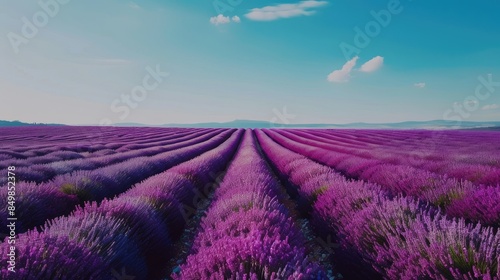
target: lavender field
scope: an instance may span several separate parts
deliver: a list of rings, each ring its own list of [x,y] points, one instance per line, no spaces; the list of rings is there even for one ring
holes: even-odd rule
[[[464,130],[432,131],[428,130],[280,129],[127,128],[109,127],[41,127],[0,128],[0,243],[1,279],[136,279],[493,279],[500,279],[500,131]]]

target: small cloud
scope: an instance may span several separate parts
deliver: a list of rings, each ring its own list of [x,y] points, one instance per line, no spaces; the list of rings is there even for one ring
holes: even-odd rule
[[[227,24],[231,22],[240,23],[241,21],[239,17],[237,16],[233,16],[231,19],[229,16],[225,16],[221,14],[217,15],[219,16],[211,17],[209,22],[215,25],[223,24]]]
[[[241,19],[237,16],[233,16],[232,19],[232,21],[236,23],[240,23],[241,21]]]
[[[215,25],[224,24],[230,23],[230,19],[229,16],[225,16],[221,14],[217,15],[219,16],[211,17],[209,22]]]
[[[292,4],[280,4],[272,6],[266,6],[262,8],[255,8],[250,10],[250,12],[245,15],[248,19],[256,21],[270,21],[284,18],[288,18],[300,16],[308,16],[312,15],[316,12],[314,9],[328,4],[328,1],[322,1],[310,0],[308,1],[302,1],[298,3]]]
[[[476,100],[466,100],[465,102],[464,100],[464,105],[473,106],[477,105],[478,103],[478,101]]]
[[[500,106],[496,104],[488,104],[490,105],[486,105],[482,107],[482,110],[495,110],[499,108],[500,108]]]
[[[362,65],[359,71],[368,73],[376,71],[382,67],[383,66],[384,58],[380,56],[376,56]]]
[[[415,82],[414,87],[419,88],[424,88],[426,87],[426,83],[422,82],[418,82],[420,83],[416,83]]]
[[[136,9],[140,9],[141,7],[137,4],[133,2],[129,2],[128,6],[131,8]]]
[[[76,59],[74,62],[78,64],[89,65],[101,65],[116,66],[120,66],[130,64],[133,62],[131,61],[126,59],[114,58],[82,58],[80,59]]]
[[[336,70],[332,72],[328,75],[327,79],[329,82],[340,83],[344,83],[349,81],[351,76],[350,77],[350,73],[356,64],[357,61],[359,57],[357,56],[345,63],[341,69],[340,70]]]

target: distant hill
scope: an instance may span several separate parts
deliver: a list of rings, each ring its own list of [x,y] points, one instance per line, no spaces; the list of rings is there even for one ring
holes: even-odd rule
[[[500,121],[496,122],[466,122],[466,121],[459,123],[452,121],[437,120],[427,121],[411,121],[395,123],[361,123],[363,122],[344,124],[279,124],[265,121],[249,120],[236,120],[229,122],[213,122],[189,124],[175,124],[153,125],[156,127],[177,127],[200,128],[343,128],[366,129],[500,129]],[[122,124],[115,124],[115,126],[146,126],[148,125],[133,123],[126,123]]]
[[[281,124],[264,121],[252,120],[235,120],[230,122],[212,122],[189,124],[178,124],[150,125],[139,123],[119,123],[113,125],[120,127],[175,127],[198,128],[341,128],[364,129],[477,129],[500,130],[500,121],[486,122],[478,122],[466,121],[459,123],[452,121],[437,120],[425,121],[410,121],[395,123],[363,123],[363,122],[344,124]],[[18,121],[4,121],[0,120],[0,127],[31,126],[62,126],[62,124],[25,123]]]
[[[9,127],[28,126],[64,126],[61,124],[52,124],[34,123],[26,123],[18,121],[8,121],[0,120],[0,127]]]

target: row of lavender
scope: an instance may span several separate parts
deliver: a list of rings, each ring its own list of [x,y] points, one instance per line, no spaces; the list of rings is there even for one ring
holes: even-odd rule
[[[307,132],[323,136],[331,140],[356,148],[363,149],[370,145],[370,150],[377,149],[394,153],[399,153],[400,148],[403,151],[414,149],[429,149],[433,150],[438,149],[446,152],[429,155],[434,159],[439,160],[455,161],[467,163],[476,163],[488,165],[499,165],[500,155],[495,153],[498,149],[497,132],[493,131],[463,130],[354,130],[307,130]]]
[[[215,147],[230,136],[233,130],[215,131],[207,131],[204,136],[198,137],[179,143],[173,144],[164,152],[151,156],[138,156],[123,162],[88,171],[78,171],[71,174],[55,177],[52,181],[37,185],[33,183],[19,183],[16,188],[16,215],[19,221],[16,229],[18,234],[43,224],[46,220],[70,213],[76,206],[88,201],[100,201],[105,198],[110,198],[125,191],[137,183],[149,177],[196,156]],[[8,193],[7,188],[0,188],[0,234],[7,234],[7,213]]]
[[[6,164],[13,164],[19,166],[25,166],[33,164],[38,164],[49,163],[51,159],[56,160],[67,160],[75,158],[83,158],[92,157],[100,154],[122,152],[132,146],[141,145],[149,147],[153,146],[155,141],[173,139],[181,136],[181,134],[187,135],[189,132],[184,132],[180,133],[170,133],[163,135],[158,140],[146,138],[147,143],[140,143],[145,140],[131,138],[124,140],[118,140],[115,138],[109,138],[106,143],[91,144],[84,145],[72,143],[54,142],[48,146],[36,146],[29,143],[29,147],[17,148],[5,148],[0,151],[0,155],[5,158],[9,162],[2,162],[2,167]]]
[[[20,168],[25,167],[34,167],[41,170],[38,172],[49,172],[43,176],[50,176],[50,172],[57,172],[59,167],[68,166],[69,169],[74,164],[87,162],[93,159],[103,158],[108,155],[115,155],[120,153],[148,148],[153,148],[163,144],[174,143],[176,138],[177,140],[194,132],[176,130],[163,133],[162,135],[152,136],[140,135],[135,129],[123,129],[124,132],[129,131],[131,135],[125,138],[117,137],[109,137],[105,139],[97,139],[95,144],[86,143],[85,135],[82,136],[82,143],[72,143],[43,141],[43,143],[47,143],[51,146],[45,147],[38,147],[33,143],[28,142],[29,150],[23,153],[15,152],[13,147],[8,149],[10,153],[16,153],[16,158],[4,160],[0,163],[0,168],[7,166],[13,165]],[[26,181],[30,181],[28,172],[27,175]],[[0,155],[6,155],[1,150]],[[32,175],[35,179],[37,179],[36,176]]]
[[[0,159],[1,157],[0,168],[4,168],[10,166],[22,167],[35,165],[36,166],[46,163],[54,163],[76,159],[83,159],[106,154],[116,153],[121,147],[127,143],[135,143],[140,140],[137,131],[131,129],[129,130],[130,135],[122,140],[127,142],[119,142],[121,137],[104,134],[98,135],[91,129],[88,133],[83,132],[78,141],[69,136],[77,132],[82,128],[65,128],[62,132],[55,128],[47,128],[42,132],[34,128],[26,132],[26,138],[19,142],[6,140],[4,135],[0,136],[0,141],[2,141],[2,147],[0,150]],[[55,131],[63,134],[58,137],[49,137]],[[60,138],[69,139],[65,141],[61,139],[56,140],[52,138]],[[170,131],[164,135],[175,135]],[[6,133],[5,128],[1,129],[2,134]],[[36,141],[30,140],[30,136],[36,138]],[[23,129],[19,128],[19,133],[24,133]],[[99,138],[103,138],[101,142]]]
[[[116,153],[112,154],[107,152],[103,154],[101,152],[106,150],[102,149],[93,154],[92,156],[80,159],[56,161],[46,164],[41,164],[29,165],[29,161],[33,161],[28,159],[24,161],[27,166],[21,166],[11,163],[10,165],[16,166],[17,170],[17,175],[20,181],[40,183],[45,182],[52,179],[56,176],[72,172],[78,170],[91,170],[125,161],[136,157],[145,156],[153,156],[168,151],[188,146],[202,139],[207,139],[207,135],[216,131],[202,131],[167,139],[159,142],[154,142],[150,144],[129,144],[133,149],[120,150],[121,148],[116,150]]]
[[[190,254],[178,273],[172,275],[174,279],[326,279],[325,273],[318,264],[308,258],[304,236],[287,208],[283,204],[284,195],[281,187],[257,149],[253,133],[247,130],[241,145],[222,182],[215,192],[212,203],[201,223]]]
[[[402,194],[408,196],[412,196],[442,208],[450,217],[462,217],[473,222],[480,222],[485,225],[499,226],[500,222],[500,185],[490,186],[479,186],[467,181],[455,179],[412,167],[387,163],[376,160],[364,158],[349,154],[333,151],[332,145],[300,136],[298,131],[293,132],[283,131],[269,131],[271,137],[284,146],[294,151],[302,154],[321,163],[329,166],[351,178],[363,180],[378,184],[392,195]]]
[[[36,175],[30,175],[27,171],[25,175],[27,177],[25,181],[34,181],[37,182],[47,178],[61,166],[70,166],[66,169],[79,168],[78,163],[82,165],[86,162],[90,162],[101,159],[105,156],[121,152],[132,151],[172,143],[177,139],[182,140],[182,136],[188,136],[194,132],[167,133],[155,142],[153,138],[144,144],[145,140],[140,138],[135,139],[132,137],[127,138],[125,143],[115,142],[118,137],[109,137],[106,143],[101,143],[93,145],[76,146],[70,145],[65,145],[59,142],[57,145],[52,144],[50,147],[42,148],[37,148],[33,143],[25,142],[30,148],[23,153],[13,151],[9,149],[8,151],[11,155],[15,154],[16,158],[14,159],[0,161],[0,168],[11,166],[31,168],[31,173],[43,173],[37,176],[44,176],[39,180]],[[131,134],[135,135],[138,131],[131,130]],[[30,176],[36,179],[30,180]],[[78,164],[72,168],[73,164]]]
[[[165,274],[166,265],[171,257],[172,245],[179,237],[189,217],[185,212],[186,207],[196,207],[196,201],[191,198],[211,186],[214,179],[208,174],[215,174],[223,171],[238,147],[242,131],[229,130],[224,132],[229,138],[220,135],[209,141],[217,146],[190,161],[181,164],[146,180],[114,199],[105,199],[100,203],[88,202],[68,216],[55,219],[46,223],[41,232],[31,231],[20,235],[16,244],[18,253],[17,258],[17,271],[14,275],[2,267],[0,279],[113,279],[124,274],[131,275],[136,279],[161,279]],[[9,245],[4,243],[0,247],[0,261],[5,264]],[[227,139],[221,144],[221,139]]]
[[[54,151],[59,147],[69,150],[84,151],[90,151],[99,146],[104,146],[113,143],[132,143],[139,142],[161,136],[173,135],[180,132],[185,132],[193,129],[173,129],[133,128],[93,127],[18,127],[16,128],[1,128],[0,140],[2,144],[0,151],[0,155],[23,159]]]
[[[12,279],[111,279],[124,270],[137,279],[160,279],[166,274],[167,262],[173,257],[172,244],[178,241],[186,223],[198,206],[196,197],[205,196],[218,186],[213,175],[222,173],[239,145],[243,130],[192,130],[162,134],[155,131],[140,140],[122,131],[123,139],[137,139],[130,143],[116,142],[113,147],[119,156],[131,152],[130,157],[107,167],[93,167],[85,172],[55,175],[53,181],[37,185],[21,183],[20,233],[45,222],[45,227],[21,235],[18,245],[20,272]],[[437,208],[412,198],[398,196],[402,191],[391,189],[392,184],[405,185],[397,180],[383,186],[345,179],[345,175],[359,180],[359,174],[342,171],[342,175],[336,172],[342,164],[349,165],[365,158],[338,152],[332,142],[320,140],[319,136],[328,132],[256,130],[255,134],[271,166],[277,171],[293,197],[316,225],[316,233],[327,238],[334,235],[342,246],[331,262],[349,278],[352,271],[360,272],[364,279],[383,277],[387,279],[499,279],[500,239],[495,229],[467,224],[463,219],[448,220]],[[199,228],[189,258],[172,277],[180,279],[230,278],[241,279],[326,279],[324,269],[308,256],[308,246],[278,182],[264,160],[251,131],[247,131],[236,157],[213,197],[213,202]],[[4,262],[8,246],[0,243],[0,261]],[[339,161],[333,169],[314,162],[329,164],[332,158]],[[378,137],[371,145],[380,145],[384,137]],[[378,168],[366,162],[360,169]],[[162,142],[171,137],[184,142]],[[140,151],[149,151],[148,156],[141,156]],[[60,217],[73,211],[79,205],[78,209],[67,217]],[[68,169],[79,170],[76,165]],[[8,271],[3,270],[1,280]],[[16,139],[14,134],[6,136]]]
[[[386,163],[411,166],[454,178],[468,180],[476,184],[494,185],[500,181],[500,156],[497,152],[499,148],[497,132],[455,131],[438,132],[432,131],[417,131],[405,132],[399,141],[397,135],[404,132],[392,131],[381,131],[376,134],[379,141],[386,142],[374,144],[373,133],[358,133],[355,146],[351,140],[339,139],[338,132],[325,132],[309,130],[296,131],[310,140],[316,140],[333,145],[332,147],[335,151],[347,153],[361,157],[379,160]],[[412,140],[417,143],[410,144]]]
[[[335,264],[343,264],[338,267],[347,276],[366,279],[375,277],[370,271],[362,267],[369,263],[384,279],[500,279],[500,234],[491,228],[471,225],[467,225],[463,219],[448,219],[429,205],[409,198],[391,196],[377,185],[360,181],[348,180],[340,174],[301,155],[310,153],[306,146],[295,147],[299,153],[294,153],[276,142],[285,143],[282,138],[274,137],[275,141],[270,136],[276,133],[272,131],[257,131],[256,133],[263,150],[283,178],[297,188],[297,197],[309,207],[318,234],[335,236],[342,247],[335,259]]]

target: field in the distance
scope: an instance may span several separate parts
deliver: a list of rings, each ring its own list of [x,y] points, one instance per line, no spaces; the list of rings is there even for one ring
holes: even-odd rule
[[[302,129],[218,129],[75,127],[15,127],[0,129],[0,279],[135,279],[500,279],[500,131],[353,130]]]

